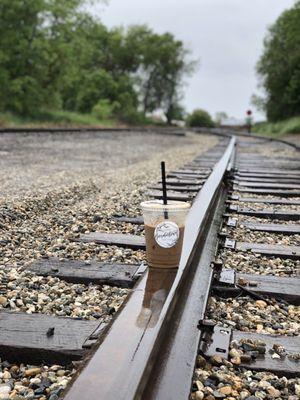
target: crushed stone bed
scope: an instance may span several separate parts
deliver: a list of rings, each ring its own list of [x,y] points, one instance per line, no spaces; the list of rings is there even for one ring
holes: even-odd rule
[[[29,314],[39,313],[87,319],[100,319],[107,323],[113,313],[120,307],[129,292],[128,290],[104,285],[100,287],[96,285],[71,284],[54,277],[45,277],[37,276],[26,271],[19,271],[16,269],[0,269],[0,308],[8,310],[25,312]]]
[[[219,356],[214,356],[207,360],[198,355],[195,367],[192,391],[190,400],[213,400],[217,399],[240,400],[282,399],[289,400],[296,400],[300,398],[300,378],[290,379],[286,377],[279,377],[269,372],[256,372],[246,368],[238,367],[241,362],[241,357],[246,357],[237,345],[232,340],[229,355],[229,361]],[[236,297],[211,296],[208,303],[206,317],[217,325],[241,331],[275,335],[296,336],[300,335],[300,306],[292,305],[285,301],[265,296],[265,300],[255,300],[241,291]],[[237,252],[219,247],[218,257],[223,263],[223,268],[233,269],[237,272],[253,274],[279,276],[300,276],[300,262],[288,259],[270,258],[248,252]],[[236,219],[238,223],[236,228],[226,226],[226,219],[221,231],[232,239],[245,242],[272,244],[295,245],[300,245],[300,235],[288,235],[251,231],[242,225],[246,222],[271,224],[299,224],[299,221],[289,221],[252,217],[239,214],[231,213],[230,217]],[[272,142],[266,145],[262,144],[241,149],[242,156],[249,152],[268,157],[296,157],[297,152],[284,148],[279,150]],[[265,203],[245,203],[236,201],[230,203],[253,210],[272,209],[289,211],[299,211],[300,207],[296,205],[276,205]],[[268,195],[260,195],[235,191],[233,195],[258,199],[267,198],[271,199],[275,197],[286,201],[284,197]],[[300,198],[292,197],[299,202]]]
[[[218,141],[212,137],[188,134],[186,137],[182,137],[144,132],[118,132],[100,131],[98,132],[61,132],[55,133],[43,132],[20,134],[22,133],[1,133],[0,140],[0,178],[1,188],[0,195],[14,200],[33,193],[48,194],[50,190],[64,189],[82,178],[95,179],[110,171],[120,171],[128,166],[152,159],[164,150],[175,150],[181,147],[186,149],[195,146],[201,153],[201,146],[205,150],[207,145],[213,144]]]
[[[251,202],[247,203],[247,202],[232,201],[231,205],[237,205],[242,208],[248,208],[249,210],[256,211],[264,210],[265,211],[271,211],[275,210],[280,211],[287,211],[296,212],[294,211],[300,212],[300,205],[296,205],[290,204],[292,205],[280,204],[275,204],[259,203]]]
[[[300,271],[300,262],[297,260],[284,259],[276,258],[268,258],[257,254],[253,254],[240,252],[236,252],[229,250],[225,249],[220,252],[220,255],[219,255],[223,262],[225,268],[233,268],[238,272],[245,273],[249,273],[265,275],[284,276],[295,276],[299,275]]]
[[[209,136],[189,134],[186,138],[166,137],[162,135],[123,134],[49,135],[43,133],[23,136],[1,135],[0,144],[5,144],[0,163],[0,308],[10,311],[56,315],[108,322],[123,302],[130,291],[116,287],[67,283],[57,278],[36,276],[25,269],[30,263],[38,259],[53,257],[61,259],[90,260],[136,264],[145,260],[145,252],[90,243],[77,243],[72,240],[84,233],[98,230],[112,232],[142,234],[143,229],[138,226],[113,221],[112,216],[116,214],[130,216],[140,215],[139,203],[144,199],[144,191],[149,183],[159,178],[160,160],[166,160],[167,170],[177,168],[217,144],[217,139]],[[3,359],[0,368],[0,399],[24,399],[57,400],[76,369],[75,364],[68,368],[43,365],[39,366],[11,365]],[[27,376],[26,370],[36,369]]]
[[[6,361],[0,361],[0,398],[2,399],[23,400],[21,399],[57,400],[62,392],[66,387],[75,372],[73,365],[66,367],[55,365],[50,366],[44,365],[38,366],[34,365],[16,364],[12,364]]]
[[[222,229],[222,233],[224,233],[229,237],[237,241],[255,243],[261,243],[273,245],[289,245],[300,246],[300,234],[288,235],[273,233],[269,232],[255,231],[250,230],[243,226],[241,221],[236,228],[224,227]],[[258,221],[254,222],[258,224]]]
[[[266,334],[276,334],[292,336],[296,336],[300,334],[300,306],[291,305],[283,301],[273,299],[269,299],[270,304],[262,300],[255,300],[247,296],[240,295],[235,298],[222,299],[219,297],[211,297],[209,301],[207,317],[216,323],[223,326],[247,332],[254,332]]]
[[[189,400],[203,400],[225,399],[232,400],[236,399],[243,400],[257,400],[264,399],[269,400],[273,399],[298,400],[300,396],[300,378],[293,378],[279,377],[272,373],[268,372],[257,372],[249,370],[246,368],[236,367],[229,361],[212,358],[209,363],[200,354],[197,359],[192,392]]]

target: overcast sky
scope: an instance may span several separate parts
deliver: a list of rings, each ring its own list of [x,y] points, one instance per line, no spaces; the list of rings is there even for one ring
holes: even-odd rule
[[[231,116],[242,118],[250,105],[251,94],[257,93],[257,78],[255,74],[255,65],[262,51],[262,43],[268,26],[273,23],[283,10],[293,5],[294,0],[188,0],[110,0],[106,7],[94,5],[94,10],[101,18],[104,24],[110,27],[118,25],[127,26],[131,24],[147,24],[157,32],[162,33],[169,30],[185,43],[192,52],[193,57],[200,60],[198,69],[192,77],[188,79],[183,103],[188,111],[198,107],[207,109],[213,115],[219,111],[225,111]],[[255,119],[262,119],[261,115],[255,111]]]

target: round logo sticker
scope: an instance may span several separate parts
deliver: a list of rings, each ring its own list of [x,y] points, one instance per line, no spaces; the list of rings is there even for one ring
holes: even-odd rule
[[[166,220],[156,226],[154,233],[154,237],[159,246],[165,248],[170,248],[174,246],[177,242],[179,238],[179,228],[176,223]]]

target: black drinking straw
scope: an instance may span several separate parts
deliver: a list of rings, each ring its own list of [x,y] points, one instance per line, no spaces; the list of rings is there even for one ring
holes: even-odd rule
[[[162,181],[163,199],[163,204],[166,205],[167,205],[167,195],[166,180],[165,167],[165,163],[163,160],[161,163],[161,171]],[[164,215],[165,219],[168,219],[168,215],[167,211],[164,211]]]

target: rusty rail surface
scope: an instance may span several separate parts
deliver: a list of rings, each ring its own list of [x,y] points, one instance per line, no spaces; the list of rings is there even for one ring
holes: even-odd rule
[[[212,276],[211,263],[213,259],[217,241],[217,234],[220,223],[226,191],[224,177],[232,162],[235,149],[235,138],[232,137],[220,161],[215,166],[211,174],[195,199],[187,220],[181,260],[178,271],[157,272],[149,270],[141,278],[99,344],[98,348],[75,377],[65,396],[65,400],[81,400],[150,399],[161,400],[174,399],[179,400],[187,398],[190,392],[194,364],[197,353],[200,331],[197,327],[199,320],[203,317],[209,293]]]

